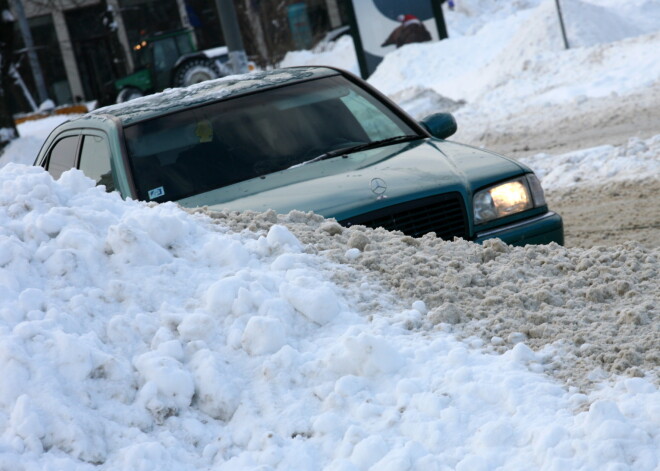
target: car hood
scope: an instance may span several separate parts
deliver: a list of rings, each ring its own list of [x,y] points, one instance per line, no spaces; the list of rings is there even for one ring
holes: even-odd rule
[[[392,145],[295,167],[180,200],[180,204],[187,207],[207,206],[211,209],[247,210],[264,211],[272,209],[280,213],[287,213],[292,210],[310,211],[340,220],[391,205],[446,192],[456,191],[461,193],[466,201],[471,201],[472,192],[496,182],[519,175],[528,170],[512,160],[490,152],[448,141],[427,138],[412,142]]]

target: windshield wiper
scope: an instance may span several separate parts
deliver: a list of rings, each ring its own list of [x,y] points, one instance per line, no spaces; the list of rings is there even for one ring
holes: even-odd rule
[[[316,162],[339,156],[343,156],[347,154],[369,149],[381,147],[395,143],[411,141],[424,138],[423,136],[415,135],[400,135],[357,145],[333,150],[324,153],[310,160],[295,165],[289,168],[296,167]]]

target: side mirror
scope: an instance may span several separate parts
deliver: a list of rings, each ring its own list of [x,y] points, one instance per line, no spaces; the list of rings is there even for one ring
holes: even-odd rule
[[[435,113],[424,118],[420,123],[432,136],[441,139],[445,139],[456,133],[457,129],[457,124],[455,119],[451,113]]]

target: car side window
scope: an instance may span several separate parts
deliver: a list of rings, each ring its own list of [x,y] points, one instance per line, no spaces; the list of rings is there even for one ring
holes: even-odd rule
[[[384,138],[401,134],[400,128],[386,115],[379,111],[375,104],[351,91],[351,92],[341,99],[344,103],[358,120],[366,133],[373,142]]]
[[[97,185],[104,185],[108,192],[114,191],[115,187],[111,171],[110,156],[110,150],[106,139],[97,135],[84,135],[82,144],[79,167],[82,172],[91,179],[95,180]]]
[[[62,173],[74,167],[75,167],[77,146],[78,144],[79,136],[68,136],[58,141],[51,150],[49,160],[48,158],[47,170],[54,179],[58,179]]]

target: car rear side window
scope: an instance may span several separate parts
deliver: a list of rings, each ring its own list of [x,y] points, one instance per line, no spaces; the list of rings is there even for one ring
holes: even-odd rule
[[[68,136],[58,141],[52,149],[50,155],[48,162],[47,170],[54,179],[58,179],[62,173],[74,167],[76,160],[76,153],[79,137],[80,136]]]
[[[104,185],[108,192],[114,191],[115,187],[111,171],[110,158],[110,150],[106,139],[97,135],[84,135],[82,144],[79,169],[87,176],[96,181],[96,185]]]

